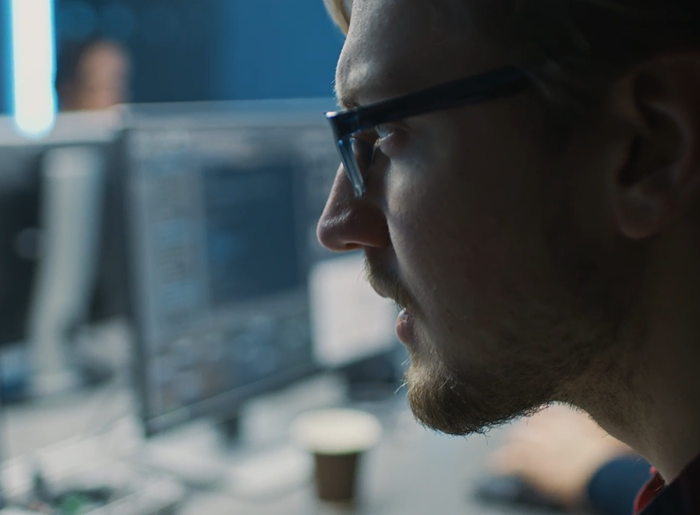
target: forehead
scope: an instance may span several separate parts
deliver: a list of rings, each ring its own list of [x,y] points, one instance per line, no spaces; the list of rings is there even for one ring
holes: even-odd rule
[[[336,86],[339,99],[350,104],[358,103],[362,104],[405,93],[481,71],[493,66],[493,59],[485,40],[471,22],[466,8],[454,8],[459,5],[465,5],[464,0],[354,0],[350,29],[337,67]]]

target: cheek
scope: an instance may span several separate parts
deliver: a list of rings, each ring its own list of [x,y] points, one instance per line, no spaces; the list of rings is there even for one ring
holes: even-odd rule
[[[476,337],[477,333],[493,333],[514,320],[513,313],[520,312],[544,284],[547,257],[543,234],[543,199],[540,181],[542,174],[541,159],[516,150],[486,156],[480,149],[489,148],[493,142],[474,140],[472,144],[461,142],[441,146],[441,154],[431,156],[430,167],[416,160],[402,170],[397,165],[387,179],[387,220],[402,280],[420,306],[425,318],[422,322],[434,338],[453,339],[455,335]],[[531,163],[525,170],[521,163]]]
[[[494,308],[493,303],[503,296],[499,292],[507,281],[503,271],[517,272],[518,264],[510,260],[512,253],[508,251],[502,219],[484,212],[477,213],[449,196],[441,196],[442,202],[427,201],[427,190],[424,203],[417,199],[412,204],[414,208],[391,218],[389,224],[392,239],[402,280],[418,303],[426,319],[422,322],[440,327],[440,332],[458,332],[462,324],[476,322]]]

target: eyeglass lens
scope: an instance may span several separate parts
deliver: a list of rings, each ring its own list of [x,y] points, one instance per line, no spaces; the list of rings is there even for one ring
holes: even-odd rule
[[[356,197],[361,198],[365,196],[366,192],[366,187],[364,177],[371,164],[373,155],[373,145],[365,141],[352,137],[348,137],[339,141],[338,144],[346,173],[352,185]]]

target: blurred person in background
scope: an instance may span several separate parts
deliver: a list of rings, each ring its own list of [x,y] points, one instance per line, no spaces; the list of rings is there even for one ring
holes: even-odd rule
[[[700,208],[700,3],[680,0],[326,0],[334,18],[347,35],[336,73],[336,92],[343,112],[329,114],[342,162],[317,231],[322,244],[335,251],[364,250],[369,280],[380,295],[392,298],[402,307],[396,331],[412,355],[406,379],[411,410],[424,425],[452,435],[478,434],[559,401],[585,410],[605,431],[634,448],[659,470],[635,503],[637,513],[700,514]]]
[[[62,112],[80,112],[105,110],[129,101],[129,89],[131,74],[131,61],[127,49],[118,43],[107,39],[95,38],[82,42],[64,42],[61,46],[57,61],[55,88],[59,102],[59,107]],[[95,354],[94,349],[90,345],[76,348],[75,364],[87,385],[99,385],[111,379],[114,373],[113,366],[109,360]],[[114,285],[110,283],[101,283],[105,280],[101,276],[91,295],[91,317],[102,320],[104,313],[110,312]],[[118,118],[120,114],[116,111],[108,114]]]
[[[94,39],[79,43],[68,42],[63,44],[59,53],[55,83],[61,111],[84,111],[105,109],[127,102],[129,98],[130,60],[127,51],[118,43],[101,39]]]

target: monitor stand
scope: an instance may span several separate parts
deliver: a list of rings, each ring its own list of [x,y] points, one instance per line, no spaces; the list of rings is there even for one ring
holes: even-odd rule
[[[241,444],[242,415],[239,412],[227,420],[218,423],[219,430],[227,448],[233,448]]]

